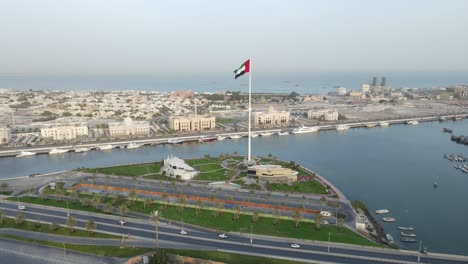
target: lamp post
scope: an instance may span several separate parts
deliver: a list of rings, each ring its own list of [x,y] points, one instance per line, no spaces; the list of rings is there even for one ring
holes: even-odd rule
[[[62,243],[64,247],[64,256],[66,262],[67,259],[66,251],[65,242]]]
[[[70,217],[70,215],[68,203],[69,203],[67,199],[67,217]]]
[[[417,263],[420,263],[421,254],[422,246],[422,239],[420,242],[418,254],[418,258]]]
[[[251,234],[250,243],[252,246],[253,242],[253,225],[251,225]]]
[[[328,254],[330,251],[330,232],[328,232]]]

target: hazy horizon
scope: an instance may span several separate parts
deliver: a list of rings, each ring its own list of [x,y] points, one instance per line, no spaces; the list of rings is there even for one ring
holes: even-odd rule
[[[459,0],[405,1],[346,1],[342,0],[322,1],[240,1],[230,2],[209,0],[191,1],[96,1],[86,0],[77,2],[52,0],[36,1],[19,0],[3,2],[0,12],[0,30],[2,37],[0,44],[0,76],[45,76],[174,75],[179,74],[230,73],[246,59],[251,57],[253,72],[269,73],[372,72],[468,72],[468,37],[465,33],[468,29],[468,2]]]

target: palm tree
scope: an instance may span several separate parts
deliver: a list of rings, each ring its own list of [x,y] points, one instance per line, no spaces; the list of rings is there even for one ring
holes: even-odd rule
[[[9,185],[6,183],[2,183],[0,186],[0,188],[4,190],[8,189]]]
[[[123,204],[119,206],[119,210],[121,215],[121,221],[123,217],[124,216],[122,215],[128,211],[128,208],[124,205]]]
[[[299,210],[295,210],[292,216],[293,220],[295,223],[295,228],[298,228],[299,226],[299,224],[302,218],[302,215],[300,211]]]
[[[315,219],[315,226],[317,230],[320,230],[321,225],[323,218],[324,217],[320,214],[317,214],[316,218]]]
[[[216,208],[216,210],[212,213],[214,214],[212,214],[215,218],[219,216],[222,208],[223,206],[224,205],[220,202],[216,202],[215,206]]]
[[[155,223],[155,227],[156,245],[157,249],[159,249],[159,244],[158,231],[158,227],[159,219],[161,216],[161,212],[158,210],[153,211],[151,215],[151,220]]]
[[[77,191],[76,190],[72,190],[70,194],[71,197],[73,202],[76,203],[78,200],[79,202],[79,195]]]
[[[143,202],[144,208],[145,209],[146,209],[146,205],[148,205],[152,204],[153,200],[149,198],[145,198]]]
[[[112,208],[112,205],[108,202],[104,204],[103,212],[104,211],[106,213],[110,213]]]
[[[132,201],[132,205],[133,205],[135,201],[137,196],[137,192],[136,189],[131,189],[128,195],[128,198]]]
[[[96,210],[98,209],[101,203],[101,198],[100,196],[96,194],[92,199],[92,203]]]
[[[341,217],[340,216],[337,220],[338,229],[341,231],[342,231],[344,223],[344,219]]]
[[[276,208],[275,207],[275,212],[273,222],[274,225],[277,225],[279,223],[280,211]]]
[[[165,192],[164,191],[161,195],[161,197],[164,202],[164,208],[167,208],[168,204],[168,202],[169,198],[167,193]]]
[[[88,207],[91,203],[90,199],[89,198],[85,198],[82,200],[82,204],[84,207]]]
[[[196,210],[196,215],[197,217],[202,209],[203,209],[204,205],[203,200],[202,202],[199,198],[196,202],[197,207]]]
[[[186,204],[186,199],[184,198],[180,198],[178,201],[179,205],[180,203],[178,210],[180,214],[184,209]]]
[[[255,223],[259,220],[259,212],[258,210],[254,212],[252,216],[252,222]]]
[[[76,223],[75,219],[73,217],[69,216],[66,221],[66,224],[69,230],[69,232],[74,232],[74,228]]]
[[[322,195],[320,199],[320,211],[322,211],[324,203],[326,202],[326,198]]]
[[[233,220],[238,220],[240,218],[241,208],[239,205],[236,205],[234,208]]]
[[[23,223],[25,219],[25,215],[23,213],[19,213],[16,217],[15,221],[17,225],[19,225],[23,224]]]
[[[94,230],[97,228],[97,224],[92,220],[89,220],[86,224],[86,230],[90,232],[91,232],[92,236],[94,234]]]
[[[47,199],[47,195],[48,197],[50,190],[49,192],[49,188],[43,188],[43,191],[42,189],[40,196],[41,194],[41,199],[42,197],[45,201]]]
[[[3,212],[4,214],[3,210],[0,210],[0,224],[3,224]]]

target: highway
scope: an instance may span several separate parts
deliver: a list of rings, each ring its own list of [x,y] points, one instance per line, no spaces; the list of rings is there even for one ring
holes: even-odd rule
[[[203,246],[207,249],[214,249],[245,254],[262,255],[278,258],[286,258],[309,262],[352,263],[413,263],[417,261],[417,252],[393,250],[332,243],[328,253],[328,243],[253,235],[253,244],[250,244],[250,234],[239,235],[233,234],[228,234],[228,239],[218,239],[219,232],[203,228],[186,228],[188,234],[184,236],[179,234],[181,227],[173,224],[169,224],[164,220],[160,222],[159,232],[159,240],[187,244],[189,249],[191,245]],[[104,232],[117,235],[126,236],[130,233],[130,237],[154,241],[155,234],[154,222],[127,218],[128,225],[122,226],[118,223],[119,217],[115,216],[70,210],[70,215],[76,219],[76,227],[84,229],[87,220],[94,220],[97,224],[96,232]],[[64,226],[67,216],[67,209],[25,204],[27,209],[23,212],[28,220],[35,221],[39,218],[41,222],[46,223],[55,222]],[[468,263],[468,258],[464,257],[448,255],[431,254],[422,256],[421,263]],[[0,207],[6,217],[14,217],[20,212],[17,207],[17,203],[8,201],[0,201]],[[289,246],[293,243],[301,244],[301,249],[294,249]]]

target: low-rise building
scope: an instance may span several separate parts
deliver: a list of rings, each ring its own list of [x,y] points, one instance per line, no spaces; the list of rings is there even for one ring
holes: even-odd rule
[[[284,183],[289,184],[297,181],[297,174],[299,173],[288,168],[284,168],[279,165],[256,165],[248,167],[248,175],[251,177],[255,177],[260,180],[267,181],[271,183]]]
[[[341,96],[343,96],[347,94],[347,89],[344,87],[337,87],[336,89],[336,93]]]
[[[289,124],[290,116],[290,112],[286,111],[277,111],[271,106],[270,106],[267,112],[255,112],[251,115],[253,115],[253,125],[256,126],[268,126],[272,127],[279,126],[284,126]]]
[[[370,92],[371,91],[371,87],[370,84],[362,84],[361,88],[361,92],[366,94]]]
[[[112,122],[108,123],[109,130],[109,134],[111,137],[124,136],[131,136],[146,135],[150,134],[151,129],[149,122],[145,121],[134,121],[130,118],[126,118],[121,122]]]
[[[80,123],[78,124],[71,124],[67,125],[53,126],[41,128],[41,137],[46,139],[61,140],[68,140],[75,139],[81,137],[88,137],[88,128],[86,123]]]
[[[216,121],[215,117],[210,116],[192,115],[187,116],[171,116],[169,120],[169,128],[176,131],[195,131],[210,130],[215,129],[216,125]]]
[[[0,144],[8,142],[11,138],[11,132],[10,128],[4,127],[2,128],[0,128]]]
[[[339,118],[339,113],[336,111],[335,111],[324,109],[320,110],[309,110],[307,113],[307,117],[310,119],[322,119],[326,121],[337,121]]]
[[[196,176],[197,176],[199,172],[189,165],[183,160],[177,157],[171,156],[170,156],[165,159],[164,160],[164,165],[162,169],[166,174],[168,176],[183,180],[190,180]]]

